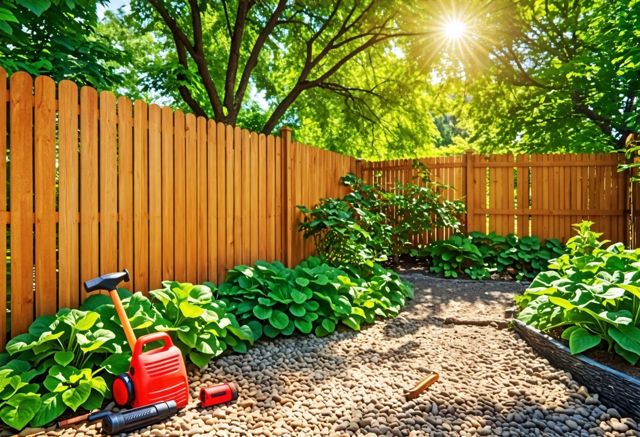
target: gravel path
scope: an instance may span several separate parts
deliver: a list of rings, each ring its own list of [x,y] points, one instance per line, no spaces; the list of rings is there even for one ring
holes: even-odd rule
[[[515,283],[441,280],[419,275],[406,275],[416,288],[416,297],[398,318],[377,323],[361,332],[339,332],[327,338],[299,337],[259,343],[244,356],[229,356],[216,360],[205,372],[192,375],[192,395],[200,386],[235,380],[241,389],[237,403],[203,410],[193,404],[171,420],[142,431],[141,435],[204,435],[237,436],[285,435],[300,436],[316,435],[459,436],[493,435],[506,436],[640,436],[636,423],[601,404],[567,374],[551,367],[511,331],[498,328],[507,308],[511,306],[513,293],[519,286]],[[440,380],[414,401],[405,401],[403,391],[427,375],[431,369],[440,373]],[[79,434],[96,435],[98,428],[85,425],[77,430]]]

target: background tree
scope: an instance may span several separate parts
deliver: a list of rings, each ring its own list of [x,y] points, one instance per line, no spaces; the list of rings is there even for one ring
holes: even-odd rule
[[[372,0],[295,1],[291,0],[249,1],[172,2],[158,0],[137,1],[118,13],[110,13],[100,30],[119,48],[138,55],[129,58],[123,74],[129,84],[142,83],[140,92],[168,98],[189,111],[228,123],[267,133],[284,124],[293,126],[298,140],[326,148],[369,158],[422,156],[431,151],[440,135],[433,121],[430,85],[413,60],[405,55],[407,40],[427,36],[423,24],[413,19],[426,3],[418,1]]]
[[[465,43],[481,62],[472,62],[474,57],[463,58],[466,92],[471,97],[466,116],[475,127],[471,140],[480,148],[489,151],[562,152],[606,151],[622,148],[627,134],[639,131],[638,94],[640,83],[640,2],[633,0],[523,0],[509,4],[494,3],[490,14],[470,12],[467,20],[477,22]],[[489,21],[495,25],[484,26]]]
[[[105,66],[107,60],[117,61],[118,52],[112,49],[108,42],[95,33],[97,22],[97,5],[109,3],[105,0],[0,0],[0,66],[10,73],[19,70],[27,71],[33,75],[46,74],[57,80],[68,79],[84,84],[90,84],[102,89],[113,87],[117,79],[113,71]]]

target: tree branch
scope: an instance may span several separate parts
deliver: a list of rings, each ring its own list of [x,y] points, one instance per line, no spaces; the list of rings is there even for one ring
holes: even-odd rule
[[[246,22],[246,18],[250,7],[249,0],[239,0],[238,8],[232,36],[226,73],[225,88],[224,105],[227,109],[230,115],[234,108],[234,90],[239,63],[240,53]]]
[[[234,113],[237,114],[240,110],[249,81],[252,73],[257,64],[260,55],[265,43],[279,21],[278,21],[284,10],[288,0],[279,0],[279,1],[275,9],[272,13],[267,23],[258,36],[254,44],[248,59],[243,70],[240,81],[237,88],[234,100]]]

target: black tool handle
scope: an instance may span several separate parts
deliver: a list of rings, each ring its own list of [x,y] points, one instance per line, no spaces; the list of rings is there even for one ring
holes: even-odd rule
[[[85,281],[84,285],[87,292],[90,292],[98,290],[105,290],[110,291],[116,289],[119,283],[123,281],[128,282],[130,278],[129,273],[125,268],[122,272],[107,273],[96,278]]]
[[[129,431],[147,426],[161,421],[171,416],[177,412],[177,405],[175,401],[166,401],[117,413],[113,413],[103,418],[102,427],[103,432],[110,434],[116,434]]]

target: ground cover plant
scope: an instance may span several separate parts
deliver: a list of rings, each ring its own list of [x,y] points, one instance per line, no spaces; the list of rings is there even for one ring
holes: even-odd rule
[[[398,314],[407,299],[413,296],[412,289],[393,272],[377,264],[364,268],[337,268],[329,265],[319,258],[311,257],[290,270],[278,262],[269,263],[258,261],[254,267],[239,266],[231,270],[226,280],[217,287],[212,282],[199,285],[165,280],[162,288],[150,292],[149,298],[138,292],[134,294],[122,289],[118,291],[136,336],[158,331],[168,332],[187,360],[202,369],[214,358],[228,351],[243,353],[259,338],[298,333],[322,336],[330,334],[341,324],[356,331],[377,317],[391,317]],[[80,309],[61,309],[55,316],[42,316],[35,320],[27,333],[16,336],[7,345],[7,352],[0,355],[0,418],[6,425],[19,430],[27,425],[38,427],[48,424],[68,410],[99,408],[111,396],[110,387],[114,376],[128,370],[131,353],[110,298],[100,293],[87,298]]]
[[[561,338],[568,342],[571,353],[576,354],[598,347],[605,348],[609,352],[618,354],[634,366],[640,358],[640,270],[640,250],[625,249],[623,244],[599,240],[601,234],[591,230],[591,222],[586,221],[574,226],[578,233],[567,242],[568,253],[559,257],[549,265],[550,270],[539,274],[522,296],[517,297],[519,312],[518,319],[544,332],[560,333]]]
[[[364,323],[372,323],[375,317],[392,317],[398,314],[407,299],[413,297],[412,289],[393,272],[375,263],[369,268],[358,267],[342,268],[331,266],[318,257],[310,257],[291,270],[276,262],[270,263],[259,261],[253,267],[239,266],[228,272],[227,280],[218,287],[218,296],[229,303],[231,309],[242,323],[247,323],[257,335],[256,339],[264,335],[271,338],[281,335],[289,336],[296,332],[304,334],[313,333],[317,336],[324,336],[332,333],[341,324],[358,331]]]
[[[557,239],[549,239],[542,242],[538,237],[532,236],[518,237],[513,234],[501,236],[494,233],[486,234],[479,232],[472,232],[466,235],[460,234],[453,235],[446,240],[436,241],[424,247],[420,247],[412,250],[411,255],[418,257],[428,257],[430,271],[448,278],[455,278],[462,274],[472,279],[482,279],[489,278],[493,273],[508,274],[516,280],[532,279],[540,272],[547,269],[548,262],[564,253],[564,247]]]
[[[460,201],[452,201],[444,198],[444,192],[448,187],[431,180],[428,170],[421,163],[413,162],[419,171],[417,176],[411,181],[406,183],[397,182],[392,190],[386,190],[377,183],[368,184],[350,173],[340,180],[352,190],[341,199],[328,198],[321,200],[319,204],[310,209],[304,206],[297,206],[306,215],[299,227],[305,238],[314,238],[318,253],[334,265],[362,265],[391,258],[397,262],[399,256],[410,251],[412,237],[437,228],[445,227],[457,230],[460,225],[458,216],[464,212],[464,203]]]

